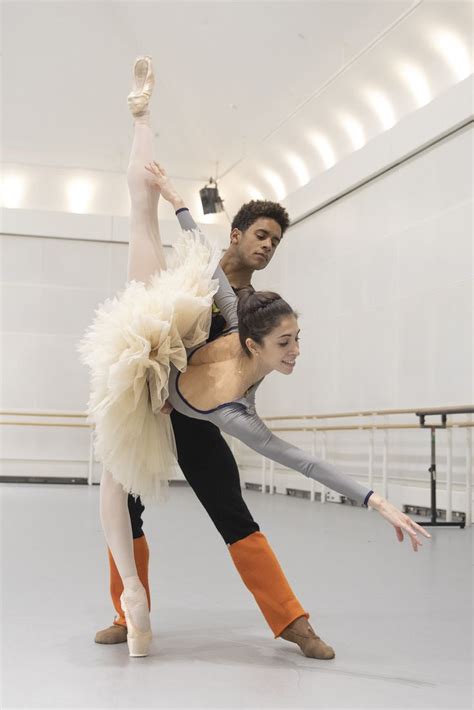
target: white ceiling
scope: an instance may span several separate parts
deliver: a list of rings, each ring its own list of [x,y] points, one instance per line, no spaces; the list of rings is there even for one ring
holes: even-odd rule
[[[214,161],[219,161],[220,174],[265,137],[347,61],[413,3],[409,0],[333,2],[5,2],[3,8],[4,43],[3,118],[4,162],[67,166],[113,171],[125,171],[131,131],[130,119],[125,101],[130,88],[132,63],[136,55],[148,52],[153,57],[157,75],[156,94],[153,101],[154,119],[158,134],[157,150],[164,163],[172,167],[173,174],[201,179],[215,170]]]
[[[156,139],[156,153],[172,175],[185,180],[204,180],[218,168],[219,175],[242,177],[252,172],[247,163],[267,146],[277,145],[267,139],[284,125],[286,146],[301,142],[300,124],[292,118],[301,114],[300,110],[333,76],[412,7],[420,7],[420,0],[324,0],[312,2],[199,2],[3,2],[3,162],[35,166],[64,167],[124,173],[131,139],[131,123],[126,103],[134,57],[144,53],[152,54],[158,79],[152,105]],[[446,2],[426,2],[432,9],[442,5],[447,13],[470,3]],[[375,73],[381,68],[368,58],[368,64]],[[420,43],[417,35],[411,41],[412,48]]]

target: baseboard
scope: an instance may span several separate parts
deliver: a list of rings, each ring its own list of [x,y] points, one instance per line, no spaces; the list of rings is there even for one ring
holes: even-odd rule
[[[13,475],[5,476],[0,476],[0,483],[50,484],[63,484],[84,485],[88,485],[88,479],[83,477],[52,477],[30,476],[17,476]],[[174,479],[169,481],[169,487],[177,487],[190,486],[186,480],[178,480]],[[99,485],[99,482],[93,482],[93,485]]]
[[[62,484],[87,485],[89,479],[82,477],[77,477],[73,478],[69,477],[55,477],[27,476],[22,476],[11,475],[7,476],[0,476],[0,483],[19,483]]]

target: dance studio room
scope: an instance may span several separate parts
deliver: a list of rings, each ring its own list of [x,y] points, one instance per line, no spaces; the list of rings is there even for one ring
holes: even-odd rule
[[[6,0],[2,2],[1,338],[1,704],[2,709],[256,709],[470,710],[473,696],[472,540],[473,536],[473,3],[465,0]]]

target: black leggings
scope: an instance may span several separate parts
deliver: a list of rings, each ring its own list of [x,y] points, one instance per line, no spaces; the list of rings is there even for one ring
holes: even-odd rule
[[[242,497],[238,468],[232,453],[217,427],[209,422],[187,417],[174,410],[171,416],[178,454],[178,461],[185,477],[209,515],[226,544],[231,544],[259,530],[259,526],[253,519]],[[144,508],[139,498],[135,499],[129,495],[128,503],[134,539],[144,535],[142,528],[142,515]]]

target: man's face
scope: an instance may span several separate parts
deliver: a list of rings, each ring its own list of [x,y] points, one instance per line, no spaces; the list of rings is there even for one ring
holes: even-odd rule
[[[232,230],[231,237],[231,242],[242,265],[253,270],[260,270],[265,268],[271,260],[275,251],[279,244],[282,237],[280,225],[273,219],[262,217],[257,219],[248,229],[243,232],[237,229]]]

